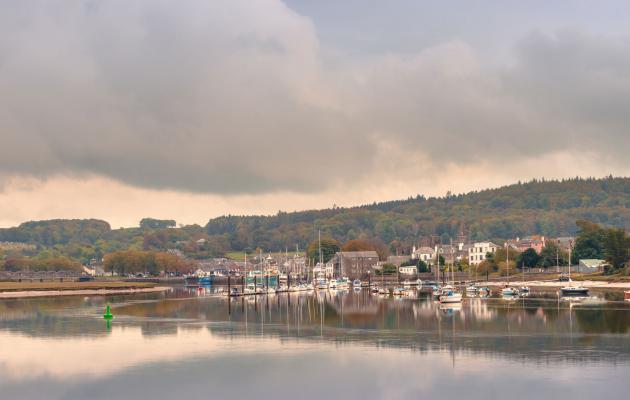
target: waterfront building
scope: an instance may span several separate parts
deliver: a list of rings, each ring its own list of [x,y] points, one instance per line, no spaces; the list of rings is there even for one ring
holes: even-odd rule
[[[349,252],[337,252],[331,260],[334,267],[334,275],[339,276],[345,276],[351,279],[360,279],[365,277],[379,261],[379,257],[376,251],[351,251]]]
[[[486,255],[489,253],[494,254],[498,247],[495,243],[489,242],[477,242],[473,243],[468,252],[468,257],[469,265],[477,265],[486,259]]]
[[[414,265],[410,265],[412,266],[400,266],[399,269],[399,273],[402,275],[412,275],[412,276],[417,274],[417,267]]]
[[[535,249],[536,253],[541,254],[542,250],[545,246],[546,241],[544,236],[537,235],[533,235],[522,239],[517,237],[516,239],[510,240],[507,242],[510,247],[520,252],[523,252],[530,248]]]
[[[412,259],[416,259],[421,260],[430,265],[433,261],[435,257],[435,250],[430,247],[424,246],[417,248],[414,245],[412,252]]]

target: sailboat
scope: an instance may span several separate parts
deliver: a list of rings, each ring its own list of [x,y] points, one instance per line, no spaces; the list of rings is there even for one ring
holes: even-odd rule
[[[568,276],[568,285],[560,288],[562,295],[588,295],[588,288],[572,283],[571,276],[571,243],[569,246]]]
[[[525,285],[525,276],[524,261],[522,264],[522,273],[523,279],[522,281],[523,283],[519,290],[520,290],[520,293],[526,295],[530,293],[530,289],[529,287]]]
[[[462,303],[462,293],[458,292],[455,288],[453,266],[452,262],[450,267],[451,273],[452,285],[448,285],[444,288],[439,296],[440,303]],[[448,277],[448,269],[446,272]],[[438,260],[439,263],[439,257]]]
[[[509,246],[507,242],[506,242],[505,246],[506,252],[506,287],[503,288],[501,292],[503,296],[514,296],[518,295],[518,291],[515,289],[509,286]]]

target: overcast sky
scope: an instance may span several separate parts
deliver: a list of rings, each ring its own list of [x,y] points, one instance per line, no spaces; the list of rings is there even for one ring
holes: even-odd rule
[[[182,223],[201,223],[216,215],[264,213],[367,203],[419,194],[436,195],[480,189],[538,177],[630,175],[630,131],[630,1],[516,1],[242,0],[61,0],[0,0],[0,227],[35,219],[96,217],[110,221],[114,227],[135,225],[143,217],[173,218]]]

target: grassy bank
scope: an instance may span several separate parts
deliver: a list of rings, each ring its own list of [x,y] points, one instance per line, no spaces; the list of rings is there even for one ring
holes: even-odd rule
[[[71,282],[48,281],[42,282],[37,281],[35,282],[0,282],[0,292],[33,291],[44,291],[85,290],[97,290],[106,289],[110,290],[121,289],[143,289],[155,287],[158,284],[151,282],[133,282],[111,281]]]

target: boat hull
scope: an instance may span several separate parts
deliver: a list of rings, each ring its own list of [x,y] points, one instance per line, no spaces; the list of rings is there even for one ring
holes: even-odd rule
[[[588,294],[588,289],[586,288],[561,288],[561,293],[564,295],[584,295]]]

